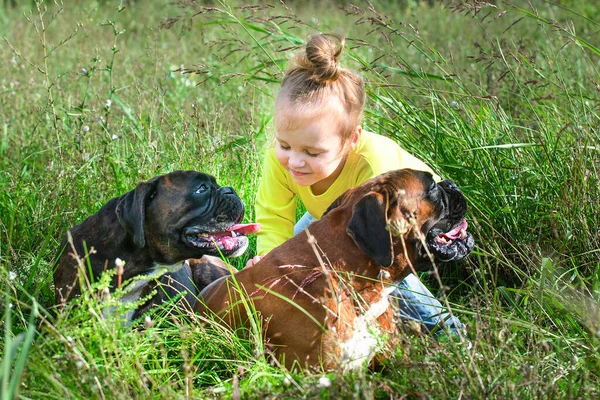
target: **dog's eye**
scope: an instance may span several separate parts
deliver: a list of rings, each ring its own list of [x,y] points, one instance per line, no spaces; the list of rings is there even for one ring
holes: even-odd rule
[[[431,197],[431,195],[436,195],[438,191],[438,185],[434,182],[433,182],[430,187],[428,191],[428,193]]]
[[[201,184],[195,191],[194,194],[200,194],[205,192],[209,189],[208,188],[205,184]]]
[[[430,187],[426,195],[426,198],[434,202],[438,202],[441,196],[441,192],[438,185],[434,182]]]

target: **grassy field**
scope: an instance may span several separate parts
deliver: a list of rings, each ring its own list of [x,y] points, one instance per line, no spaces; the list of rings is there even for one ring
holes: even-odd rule
[[[600,6],[585,0],[489,2],[421,1],[416,0],[345,3],[310,1],[271,2],[260,5],[215,1],[203,7],[189,1],[117,1],[0,3],[0,151],[0,280],[3,335],[0,398],[326,398],[600,398],[600,131]],[[468,261],[439,269],[442,287],[431,273],[422,277],[437,295],[448,299],[454,313],[468,326],[467,338],[437,341],[427,336],[409,335],[381,371],[350,374],[289,373],[266,362],[259,339],[243,340],[213,324],[200,324],[191,316],[172,317],[159,309],[146,327],[128,328],[101,318],[101,305],[89,292],[59,316],[53,309],[52,262],[63,234],[110,199],[134,188],[137,182],[177,169],[194,169],[212,173],[220,184],[234,186],[247,205],[247,222],[253,219],[254,197],[260,175],[261,153],[272,137],[273,98],[289,58],[312,32],[334,32],[348,36],[345,65],[364,73],[369,96],[364,127],[393,138],[426,161],[442,176],[454,179],[469,199],[469,224],[478,244]],[[247,256],[231,261],[239,269]]]

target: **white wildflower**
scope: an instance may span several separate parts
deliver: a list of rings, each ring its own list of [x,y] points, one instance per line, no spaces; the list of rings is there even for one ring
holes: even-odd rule
[[[14,271],[9,271],[9,280],[14,281],[16,279],[17,275]]]
[[[101,298],[105,300],[105,301],[109,301],[111,300],[111,296],[110,291],[108,288],[104,288],[101,293]]]
[[[331,381],[328,377],[324,376],[319,379],[319,381],[318,386],[322,388],[327,388],[331,386]]]

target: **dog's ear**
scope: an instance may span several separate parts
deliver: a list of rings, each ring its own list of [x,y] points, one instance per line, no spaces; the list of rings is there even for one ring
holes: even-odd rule
[[[358,202],[354,207],[352,216],[346,230],[359,248],[379,264],[387,267],[391,266],[394,257],[393,250],[391,233],[387,228],[387,212],[389,202],[387,198],[379,193],[369,193]]]
[[[137,185],[135,190],[129,192],[122,197],[117,206],[116,212],[118,220],[127,232],[133,236],[135,245],[141,248],[145,247],[145,235],[144,231],[145,213],[147,202],[151,195],[155,192],[157,182],[156,178],[148,181],[142,182]]]

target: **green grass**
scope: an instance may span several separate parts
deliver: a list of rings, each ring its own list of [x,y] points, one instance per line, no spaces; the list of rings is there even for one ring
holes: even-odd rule
[[[583,0],[481,5],[407,0],[399,3],[379,1],[338,8],[335,2],[298,2],[259,8],[216,2],[204,8],[153,1],[104,2],[0,4],[0,102],[0,281],[3,292],[1,398],[170,398],[240,396],[247,398],[388,398],[392,396],[443,398],[597,398],[600,385],[600,156],[599,112],[600,6]],[[438,295],[447,295],[455,313],[468,327],[468,343],[410,336],[381,371],[342,376],[331,372],[329,388],[320,383],[321,374],[291,374],[268,364],[255,340],[243,340],[211,323],[199,324],[196,316],[171,317],[158,309],[148,329],[127,328],[101,318],[102,301],[88,295],[58,316],[52,308],[52,263],[63,233],[113,197],[132,189],[137,182],[176,169],[198,169],[215,175],[219,183],[234,186],[247,205],[247,221],[252,221],[254,197],[260,175],[261,151],[271,138],[273,100],[288,59],[312,32],[335,32],[348,36],[344,65],[361,71],[366,79],[369,98],[363,126],[389,136],[428,162],[442,176],[454,179],[468,198],[470,231],[476,236],[477,248],[466,262],[439,270],[445,289],[441,291],[434,276],[422,276]],[[239,269],[247,256],[233,262]]]

